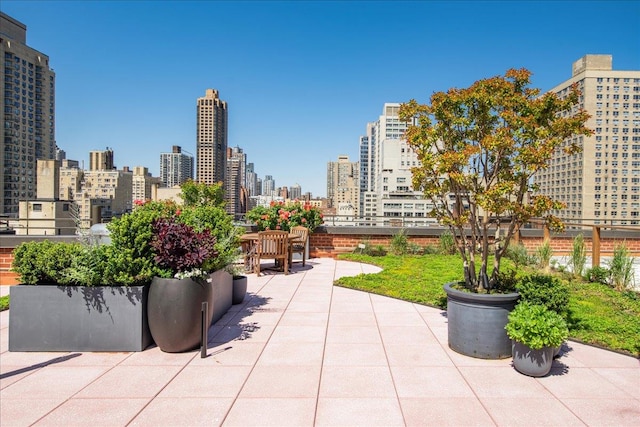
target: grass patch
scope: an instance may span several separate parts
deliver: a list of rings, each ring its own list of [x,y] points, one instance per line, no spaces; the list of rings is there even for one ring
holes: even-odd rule
[[[0,297],[0,311],[4,311],[9,309],[9,295],[5,295],[5,296]]]
[[[636,357],[640,357],[640,294],[630,291],[620,292],[600,283],[585,283],[576,278],[566,281],[570,291],[568,326],[570,337],[582,342],[630,354]],[[391,255],[380,257],[355,254],[343,254],[340,259],[362,262],[379,266],[384,270],[375,274],[363,274],[353,277],[342,277],[334,283],[339,286],[365,291],[444,309],[446,305],[446,295],[442,287],[446,283],[463,279],[462,261],[458,255],[397,256]]]

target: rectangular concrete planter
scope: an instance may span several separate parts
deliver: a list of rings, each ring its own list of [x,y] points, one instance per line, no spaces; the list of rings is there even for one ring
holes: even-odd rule
[[[211,325],[212,325],[222,317],[232,306],[233,290],[233,284],[232,275],[223,270],[219,270],[211,274],[211,285],[213,289],[213,315]]]
[[[74,286],[24,285],[17,285],[10,288],[9,351],[141,351],[153,343],[147,322],[147,304],[148,286],[78,287]]]

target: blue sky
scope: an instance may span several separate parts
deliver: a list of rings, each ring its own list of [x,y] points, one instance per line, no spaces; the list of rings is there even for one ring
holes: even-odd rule
[[[155,177],[159,174],[159,153],[170,151],[173,144],[195,154],[196,99],[204,95],[206,88],[215,88],[229,105],[229,146],[241,146],[260,177],[271,174],[279,187],[298,183],[316,196],[326,195],[326,164],[344,153],[356,162],[359,137],[365,133],[367,122],[376,121],[385,102],[427,101],[433,92],[470,85],[475,80],[504,73],[509,68],[526,67],[533,72],[533,85],[545,91],[570,77],[572,63],[586,54],[612,54],[614,70],[640,70],[640,2],[634,1],[447,1],[355,1],[349,2],[271,1],[29,1],[1,0],[0,10],[27,25],[27,44],[48,55],[56,76],[56,140],[68,157],[88,163],[88,151],[113,147],[117,166],[147,166]]]

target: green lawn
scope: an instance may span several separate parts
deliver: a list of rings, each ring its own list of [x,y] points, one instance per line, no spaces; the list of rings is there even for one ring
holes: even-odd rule
[[[9,295],[4,296],[0,297],[0,311],[8,310],[9,308]]]
[[[570,290],[569,321],[570,338],[587,343],[640,357],[640,295],[635,292],[618,292],[605,285],[574,280],[565,281]],[[335,285],[365,291],[440,308],[446,308],[446,295],[441,286],[445,283],[462,279],[462,261],[458,255],[388,256],[378,257],[356,254],[343,254],[340,258],[377,265],[384,269],[379,273],[340,278]]]

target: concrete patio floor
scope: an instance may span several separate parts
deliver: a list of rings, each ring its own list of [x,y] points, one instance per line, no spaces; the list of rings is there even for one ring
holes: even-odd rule
[[[366,293],[332,286],[334,278],[378,271],[374,266],[322,258],[309,260],[305,268],[296,262],[293,274],[249,275],[248,295],[242,305],[236,305],[210,329],[207,357],[202,359],[199,350],[178,354],[164,353],[155,347],[136,353],[17,353],[8,351],[8,327],[10,310],[0,313],[0,425],[5,426],[270,426],[445,426],[544,426],[640,426],[640,360],[575,342],[567,342],[549,377],[530,378],[514,371],[510,359],[486,361],[460,355],[447,348],[447,314],[441,310]]]

